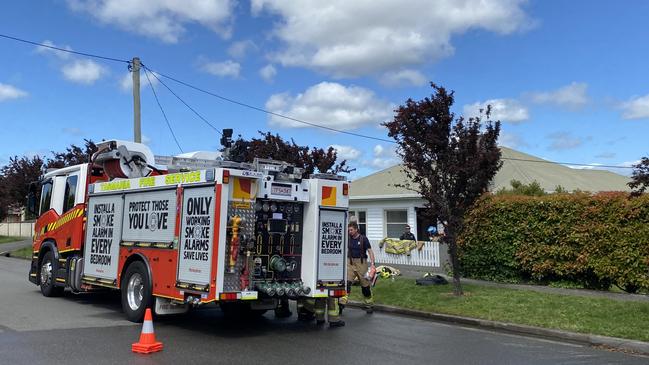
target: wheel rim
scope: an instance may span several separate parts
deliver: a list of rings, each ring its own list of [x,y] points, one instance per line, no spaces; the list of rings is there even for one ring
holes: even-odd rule
[[[142,277],[139,273],[134,273],[129,279],[127,287],[127,298],[128,304],[131,310],[136,311],[140,308],[144,295],[143,296],[144,288],[144,283]]]
[[[52,267],[51,262],[52,261],[48,260],[42,264],[40,272],[40,277],[41,285],[44,286],[49,286],[51,282],[52,274]]]

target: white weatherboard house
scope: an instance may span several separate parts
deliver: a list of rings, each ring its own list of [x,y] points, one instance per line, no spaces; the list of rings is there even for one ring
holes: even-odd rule
[[[378,256],[377,261],[381,263],[414,265],[438,268],[445,262],[446,249],[439,250],[437,243],[427,243],[421,252],[415,250],[410,257],[385,254],[379,247],[379,243],[384,237],[397,238],[403,233],[405,224],[410,225],[418,240],[426,240],[426,230],[432,223],[427,221],[418,214],[418,210],[424,206],[424,200],[416,193],[395,185],[404,183],[407,178],[400,164],[352,181],[350,189],[350,216],[359,223],[360,231],[367,236]],[[489,190],[496,191],[503,187],[510,188],[510,182],[515,179],[527,184],[537,181],[545,191],[552,192],[559,185],[568,191],[578,190],[594,192],[607,191],[629,191],[629,178],[609,171],[597,170],[573,169],[501,146],[503,165],[495,177]]]

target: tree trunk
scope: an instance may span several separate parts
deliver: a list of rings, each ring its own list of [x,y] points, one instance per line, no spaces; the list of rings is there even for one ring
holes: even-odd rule
[[[455,296],[462,296],[463,292],[460,280],[460,268],[458,256],[457,251],[456,239],[455,234],[452,229],[448,233],[446,237],[446,242],[449,248],[449,253],[451,261],[453,276],[453,292]]]

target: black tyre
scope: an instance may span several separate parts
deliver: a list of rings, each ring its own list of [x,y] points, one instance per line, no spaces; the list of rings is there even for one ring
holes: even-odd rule
[[[54,255],[52,251],[47,251],[41,261],[41,264],[39,268],[40,290],[45,297],[54,297],[59,296],[63,293],[64,289],[63,287],[56,286],[54,282],[55,278],[54,265]]]
[[[134,322],[142,322],[147,307],[151,306],[153,302],[151,290],[152,286],[150,280],[148,272],[144,263],[140,261],[134,261],[128,267],[125,274],[122,279],[121,286],[121,296],[122,308],[128,320]]]

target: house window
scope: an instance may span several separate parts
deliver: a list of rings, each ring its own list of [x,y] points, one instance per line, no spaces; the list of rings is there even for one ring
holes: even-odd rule
[[[404,231],[407,223],[407,210],[385,210],[386,233],[386,237],[391,238],[399,238]]]
[[[63,214],[69,210],[74,206],[78,176],[77,175],[67,176],[65,188],[64,199]]]
[[[359,226],[359,231],[362,235],[366,236],[367,224],[367,216],[366,211],[356,210],[354,211],[349,211],[350,218],[350,222],[352,221],[356,221]]]
[[[53,184],[51,179],[42,184],[41,196],[40,203],[40,208],[39,215],[41,215],[50,209],[51,205],[52,189]]]

